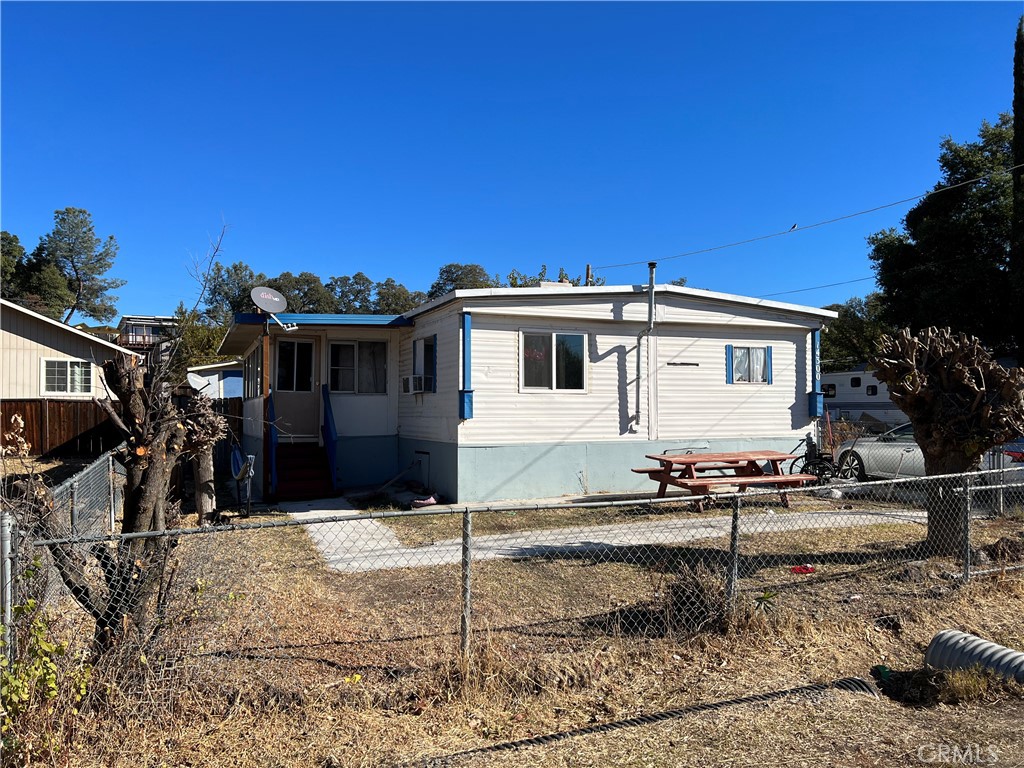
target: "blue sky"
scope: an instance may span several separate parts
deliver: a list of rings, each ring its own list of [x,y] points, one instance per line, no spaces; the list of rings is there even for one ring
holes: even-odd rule
[[[1,3],[2,34],[0,223],[30,250],[51,227],[55,208],[88,208],[99,236],[116,235],[121,251],[110,275],[127,279],[118,306],[120,313],[166,313],[198,291],[187,269],[225,222],[229,226],[222,262],[242,261],[270,275],[308,270],[325,278],[360,271],[425,291],[445,262],[481,263],[491,274],[565,267],[575,276],[591,263],[610,284],[645,282],[647,260],[659,261],[659,283],[685,275],[694,287],[758,296],[871,276],[865,236],[898,223],[911,204],[702,256],[668,257],[816,223],[926,192],[937,182],[940,139],[974,140],[981,121],[1011,108],[1013,39],[1024,3],[151,3]],[[775,297],[818,306],[870,292],[869,281]]]

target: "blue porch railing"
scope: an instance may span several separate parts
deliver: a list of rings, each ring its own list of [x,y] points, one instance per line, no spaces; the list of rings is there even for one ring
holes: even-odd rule
[[[321,433],[327,454],[332,492],[337,492],[336,463],[338,436],[328,387],[325,383],[322,387],[323,409],[323,422],[321,426]]]

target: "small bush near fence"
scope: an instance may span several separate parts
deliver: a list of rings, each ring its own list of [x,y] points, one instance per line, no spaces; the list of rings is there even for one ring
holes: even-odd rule
[[[127,619],[112,650],[100,654],[92,647],[90,622],[65,586],[39,591],[38,580],[62,586],[53,558],[72,550],[88,574],[106,547],[126,546],[124,537],[83,536],[68,516],[60,536],[23,545],[12,594],[14,664],[45,656],[32,710],[10,710],[4,747],[49,758],[58,751],[73,765],[216,764],[228,754],[235,765],[383,765],[496,761],[513,744],[525,765],[629,762],[629,729],[747,703],[776,701],[807,684],[867,674],[874,666],[920,668],[921,645],[950,622],[988,634],[996,642],[1024,649],[1020,612],[1024,602],[1024,477],[1018,468],[952,478],[956,496],[936,496],[929,480],[909,479],[715,497],[699,513],[684,499],[571,503],[548,509],[380,511],[334,515],[268,513],[244,525],[172,531],[153,609],[144,624]],[[922,722],[910,711],[834,704],[846,719],[830,726],[831,700],[818,698],[814,706],[749,711],[740,719],[701,720],[703,730],[717,739],[712,757],[682,735],[658,738],[656,752],[667,766],[722,761],[808,759],[814,738],[870,742],[880,731],[901,733],[901,740],[879,741],[871,757],[897,765],[918,744],[956,737],[967,727],[956,712],[936,713]],[[961,519],[963,536],[937,555],[927,545],[928,520],[938,504]],[[976,696],[1019,701],[1020,691],[1001,684]],[[994,729],[987,736],[1001,750],[1017,742],[1011,731]],[[26,667],[7,666],[4,673],[22,680]],[[615,743],[593,739],[616,730]]]

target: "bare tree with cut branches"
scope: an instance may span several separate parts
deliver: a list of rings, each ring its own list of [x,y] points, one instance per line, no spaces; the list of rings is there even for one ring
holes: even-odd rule
[[[180,516],[179,503],[170,497],[172,475],[181,458],[199,459],[202,469],[198,473],[199,515],[210,515],[213,496],[212,446],[226,434],[226,420],[212,410],[210,398],[194,393],[181,407],[175,403],[174,392],[183,383],[184,371],[178,359],[181,340],[187,329],[178,327],[165,353],[148,362],[133,354],[120,354],[102,364],[105,387],[121,408],[114,408],[109,400],[95,400],[123,435],[126,446],[123,457],[126,473],[121,535],[160,532],[176,527]],[[176,543],[172,537],[123,538],[115,545],[103,541],[82,546],[61,538],[61,523],[57,521],[50,496],[37,487],[25,490],[26,518],[20,522],[40,538],[57,541],[48,547],[54,565],[68,591],[95,622],[93,650],[97,657],[118,646],[119,639],[131,633],[142,645],[160,629],[161,601],[174,571],[172,553]],[[211,246],[206,265],[212,264],[224,238],[224,230]]]
[[[976,337],[932,327],[913,335],[908,329],[879,338],[878,352],[871,360],[877,378],[888,386],[891,399],[909,418],[913,425],[915,440],[922,450],[926,472],[929,476],[954,474],[979,470],[982,455],[991,448],[1019,437],[1024,431],[1024,369],[1002,367]],[[955,554],[965,535],[963,509],[957,502],[963,496],[953,490],[960,482],[938,481],[931,486],[928,527],[928,545],[933,554]]]

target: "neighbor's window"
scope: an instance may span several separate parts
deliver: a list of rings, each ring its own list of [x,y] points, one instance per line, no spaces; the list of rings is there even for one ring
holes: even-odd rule
[[[304,341],[280,340],[278,346],[277,391],[309,392],[313,391],[313,341]]]
[[[88,394],[92,392],[92,370],[91,363],[83,361],[67,360],[44,360],[43,387],[44,394]]]
[[[726,345],[726,369],[727,383],[731,384],[740,383],[772,383],[772,364],[772,347],[743,347],[731,345]]]
[[[329,361],[329,388],[331,392],[371,394],[386,394],[386,342],[361,341],[359,342],[335,342],[330,344]]]
[[[524,389],[541,389],[561,391],[585,391],[585,359],[586,335],[578,333],[544,332],[522,332],[521,359],[522,380]]]
[[[878,393],[878,389],[877,385],[867,385],[866,390],[866,396],[877,396]]]
[[[853,388],[859,388],[861,385],[861,377],[852,377],[850,381],[850,386]]]
[[[823,393],[825,398],[835,398],[837,393],[837,388],[835,383],[829,383],[823,385]]]

